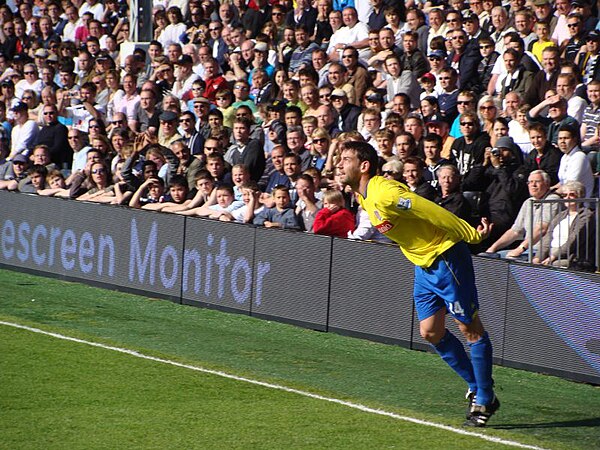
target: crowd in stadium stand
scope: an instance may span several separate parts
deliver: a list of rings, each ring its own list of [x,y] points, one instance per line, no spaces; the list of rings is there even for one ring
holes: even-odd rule
[[[129,46],[132,29],[128,19],[130,5],[126,1],[8,0],[0,9],[0,189],[104,203],[359,239],[386,242],[335,174],[343,142],[363,139],[379,151],[382,175],[406,183],[413,191],[476,225],[485,216],[494,224],[492,236],[475,251],[521,259],[532,242],[541,244],[535,263],[594,268],[595,220],[589,202],[530,208],[525,199],[597,198],[595,178],[600,170],[600,31],[598,6],[590,0],[248,0],[154,0],[152,39],[148,46]]]

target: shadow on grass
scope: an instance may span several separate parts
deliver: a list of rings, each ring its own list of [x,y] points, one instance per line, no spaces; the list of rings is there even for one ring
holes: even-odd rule
[[[595,418],[586,419],[570,421],[549,422],[545,423],[523,424],[504,424],[488,426],[488,428],[499,429],[525,429],[548,428],[556,428],[579,427],[596,427],[600,426],[600,417]]]

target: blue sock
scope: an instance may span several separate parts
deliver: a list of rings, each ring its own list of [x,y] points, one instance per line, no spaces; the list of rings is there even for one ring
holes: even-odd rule
[[[494,398],[492,372],[492,344],[486,331],[483,336],[477,341],[473,343],[469,343],[471,350],[471,359],[474,373],[477,384],[477,388],[476,403],[480,405],[487,405],[491,404]]]
[[[466,381],[471,391],[476,392],[478,384],[476,380],[471,362],[461,342],[448,330],[446,330],[446,334],[439,343],[433,346],[436,351],[447,364],[460,376]]]

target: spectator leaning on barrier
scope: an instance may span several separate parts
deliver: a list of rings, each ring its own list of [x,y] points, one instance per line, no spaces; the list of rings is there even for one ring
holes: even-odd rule
[[[522,240],[517,247],[507,252],[501,253],[501,255],[510,258],[517,258],[529,251],[529,246],[533,244],[534,246],[547,231],[549,223],[558,212],[559,207],[558,203],[535,204],[534,201],[545,200],[549,201],[559,199],[559,196],[550,191],[551,180],[548,174],[541,170],[535,170],[529,174],[528,181],[528,189],[531,197],[523,203],[516,219],[511,228],[507,231],[486,250],[486,254],[493,254],[509,246],[518,240]],[[530,227],[532,215],[533,215],[533,231]]]

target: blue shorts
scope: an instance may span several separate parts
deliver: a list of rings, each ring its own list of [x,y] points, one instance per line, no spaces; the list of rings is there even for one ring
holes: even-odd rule
[[[467,244],[463,242],[459,242],[438,257],[430,267],[426,268],[416,267],[415,272],[414,295],[416,309],[419,320],[421,321],[431,316],[444,307],[456,319],[466,324],[470,324],[479,307],[472,260]]]

